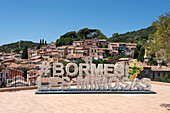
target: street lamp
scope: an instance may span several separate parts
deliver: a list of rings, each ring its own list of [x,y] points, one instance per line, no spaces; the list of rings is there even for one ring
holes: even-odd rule
[[[158,68],[161,68],[162,59],[160,57],[157,61],[158,63]]]

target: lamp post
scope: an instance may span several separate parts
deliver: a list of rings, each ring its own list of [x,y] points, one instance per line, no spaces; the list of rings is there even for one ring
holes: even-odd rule
[[[162,59],[160,57],[157,61],[158,65],[158,68],[161,68]]]

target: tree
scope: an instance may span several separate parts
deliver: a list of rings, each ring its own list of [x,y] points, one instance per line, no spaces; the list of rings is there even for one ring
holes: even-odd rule
[[[154,53],[152,55],[151,53],[147,63],[149,65],[157,65],[156,57]]]
[[[101,45],[104,47],[102,48],[108,48],[108,45],[106,44]]]
[[[37,49],[40,49],[40,43],[37,47]]]
[[[134,59],[137,59],[138,57],[138,51],[139,50],[135,49],[134,54]]]
[[[80,38],[85,40],[86,39],[96,38],[103,39],[107,39],[107,38],[101,31],[97,29],[93,29],[83,28],[84,29],[80,29],[77,33],[77,36]]]
[[[74,62],[78,65],[81,63],[85,63],[86,62],[82,59],[79,59]]]
[[[103,47],[101,43],[99,46],[99,48],[102,48]]]
[[[44,38],[42,41],[42,45],[44,45]]]
[[[28,55],[27,46],[26,46],[23,51],[22,55],[22,59],[28,59]]]
[[[74,40],[72,38],[68,37],[66,38],[62,38],[57,40],[56,42],[56,46],[62,46],[67,45],[71,45]]]
[[[45,41],[45,45],[47,45],[47,41]]]
[[[68,37],[73,38],[77,38],[77,33],[75,31],[72,31],[68,32],[60,37],[61,38],[67,38]]]
[[[109,57],[109,50],[105,49],[104,52],[104,56],[102,57],[106,58]]]
[[[42,42],[40,38],[40,45],[42,45]]]
[[[88,38],[88,34],[90,34],[90,30],[87,28],[82,28],[84,29],[80,29],[77,34],[79,38],[86,39]]]
[[[21,48],[17,48],[13,50],[15,51],[14,52],[18,54],[21,50],[24,50]]]
[[[157,21],[153,22],[153,24],[151,24],[157,28],[156,34],[155,32],[154,34],[149,36],[149,40],[147,44],[146,45],[149,53],[151,54],[156,53],[157,60],[158,59],[160,58],[164,59],[164,58],[168,61],[170,61],[170,56],[169,58],[170,54],[170,13],[165,13],[165,15],[161,15]]]
[[[143,62],[144,58],[145,51],[144,47],[141,47],[139,53],[138,57],[138,61],[139,61]]]
[[[119,38],[119,34],[117,33],[115,33],[111,35],[113,36],[111,37],[115,38]]]

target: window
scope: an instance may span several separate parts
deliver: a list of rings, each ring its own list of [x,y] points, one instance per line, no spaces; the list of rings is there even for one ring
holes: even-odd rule
[[[160,73],[158,73],[158,77],[160,77]]]
[[[148,74],[148,69],[146,69],[146,74]]]
[[[70,52],[72,49],[69,49]]]
[[[64,50],[62,49],[57,49],[60,50]]]
[[[71,52],[68,53],[71,54]]]
[[[163,73],[163,77],[165,77],[165,73]]]
[[[155,73],[152,74],[152,79],[155,79]]]

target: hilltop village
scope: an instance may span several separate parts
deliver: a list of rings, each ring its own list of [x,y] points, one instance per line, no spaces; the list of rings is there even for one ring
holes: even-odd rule
[[[27,49],[28,53],[28,59],[21,59],[23,52],[24,51],[20,51],[19,54],[13,52],[9,53],[2,52],[0,53],[1,65],[0,63],[1,74],[0,78],[1,84],[5,84],[6,87],[14,86],[19,85],[36,85],[38,76],[40,75],[39,72],[40,67],[43,61],[44,62],[50,62],[54,63],[54,62],[58,63],[59,62],[64,63],[64,66],[65,65],[70,62],[77,63],[95,63],[97,60],[100,64],[101,62],[99,61],[104,61],[104,63],[116,63],[113,61],[109,60],[110,55],[111,56],[115,56],[121,54],[123,54],[132,57],[126,58],[122,58],[118,59],[118,62],[123,62],[129,64],[133,59],[134,52],[136,48],[136,43],[127,43],[119,42],[117,43],[109,42],[105,39],[92,38],[94,39],[88,39],[84,41],[73,41],[72,45],[56,47],[56,42],[52,42],[49,44],[43,46],[38,49],[33,49],[29,48]],[[144,62],[139,62],[141,66],[145,67],[144,68],[144,71],[140,74],[139,78],[146,77],[150,78],[152,80],[158,80],[158,77],[164,76],[168,76],[168,74],[170,71],[169,67],[165,66],[151,66],[147,65],[147,61],[148,61],[146,54]]]

